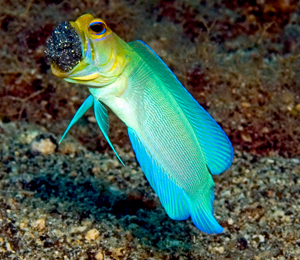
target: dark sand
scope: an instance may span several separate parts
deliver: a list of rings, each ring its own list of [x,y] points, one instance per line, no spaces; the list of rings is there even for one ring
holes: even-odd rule
[[[55,138],[39,126],[22,123],[10,123],[1,125],[0,204],[0,259],[256,259],[300,259],[299,186],[300,182],[298,177],[300,173],[299,159],[269,158],[257,158],[249,154],[236,151],[233,166],[225,173],[215,178],[216,185],[215,216],[225,229],[221,235],[207,235],[199,231],[190,221],[173,221],[166,214],[139,167],[132,152],[125,152],[119,148],[119,153],[126,166],[122,166],[112,154],[101,154],[89,151],[70,137],[64,141],[56,152]]]

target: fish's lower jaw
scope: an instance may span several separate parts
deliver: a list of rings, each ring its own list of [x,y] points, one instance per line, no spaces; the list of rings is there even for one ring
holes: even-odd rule
[[[69,75],[69,73],[67,72],[62,71],[58,68],[54,65],[56,64],[51,64],[51,70],[53,74],[54,75],[60,78],[64,78],[63,79],[68,77]]]
[[[69,77],[72,78],[73,80],[84,81],[91,81],[97,79],[100,75],[98,73],[94,73],[94,74],[82,76],[80,77]]]

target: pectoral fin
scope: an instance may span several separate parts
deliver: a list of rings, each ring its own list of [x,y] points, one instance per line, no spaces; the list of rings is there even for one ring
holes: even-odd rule
[[[59,142],[60,144],[69,130],[83,115],[94,103],[94,109],[96,120],[104,136],[119,160],[120,160],[123,166],[124,164],[115,150],[112,144],[109,139],[108,134],[108,130],[109,128],[107,111],[103,105],[91,95],[84,101],[84,102],[77,111],[61,138]]]
[[[94,99],[92,95],[90,95],[84,102],[77,111],[73,118],[69,124],[67,128],[61,138],[59,142],[60,143],[61,143],[63,139],[69,130],[83,115],[93,104],[94,103]]]
[[[98,124],[98,125],[107,141],[116,155],[120,162],[121,162],[123,166],[124,164],[123,162],[117,153],[109,139],[108,134],[109,126],[108,119],[108,115],[106,109],[98,100],[94,98],[94,111],[96,120]]]

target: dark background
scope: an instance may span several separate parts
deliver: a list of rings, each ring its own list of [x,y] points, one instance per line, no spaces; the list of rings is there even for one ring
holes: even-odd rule
[[[300,155],[300,126],[299,69],[300,22],[299,5],[295,0],[267,0],[245,1],[241,0],[227,1],[216,0],[206,1],[99,1],[85,0],[75,1],[51,0],[42,1],[0,0],[0,61],[0,119],[4,122],[23,120],[41,125],[57,135],[61,135],[75,112],[88,94],[87,87],[70,85],[52,75],[43,53],[46,40],[58,24],[65,20],[75,20],[84,13],[90,13],[105,20],[110,27],[121,37],[127,41],[139,39],[144,41],[154,49],[174,72],[183,84],[209,113],[218,121],[230,138],[235,149],[246,151],[256,155],[294,157]],[[90,110],[79,123],[71,129],[71,133],[90,150],[106,151],[109,147],[91,117],[94,114]],[[129,146],[129,141],[124,124],[111,113],[110,134],[112,142],[122,147]]]

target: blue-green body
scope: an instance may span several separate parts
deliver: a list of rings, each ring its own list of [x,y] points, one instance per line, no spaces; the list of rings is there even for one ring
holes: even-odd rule
[[[172,219],[181,220],[191,217],[195,225],[201,230],[207,233],[218,233],[222,231],[222,227],[218,224],[213,215],[214,185],[212,174],[219,174],[226,170],[231,165],[233,154],[232,146],[225,133],[203,108],[199,105],[180,83],[174,75],[154,52],[142,42],[137,41],[127,44],[118,38],[120,42],[116,48],[124,49],[126,62],[123,69],[112,82],[97,85],[94,81],[84,83],[92,86],[89,88],[91,95],[80,108],[63,136],[68,130],[83,114],[89,108],[94,104],[96,119],[105,137],[113,148],[108,137],[108,119],[106,111],[102,103],[106,104],[127,126],[130,140],[142,169],[151,185],[157,194],[165,210]],[[105,73],[111,72],[115,65],[110,65]],[[93,78],[98,64],[93,63]],[[70,77],[65,80],[76,81]],[[85,58],[92,60],[91,56]],[[111,64],[117,63],[109,60]]]

